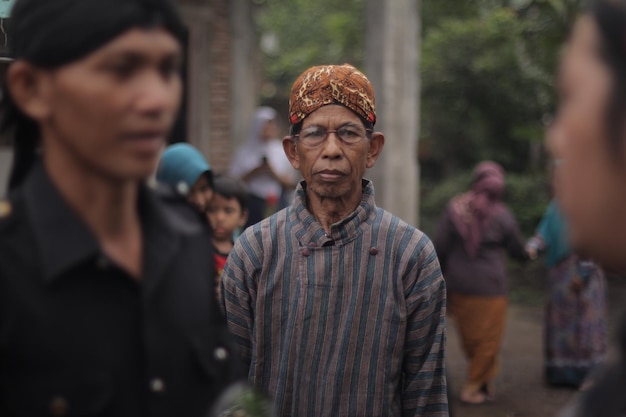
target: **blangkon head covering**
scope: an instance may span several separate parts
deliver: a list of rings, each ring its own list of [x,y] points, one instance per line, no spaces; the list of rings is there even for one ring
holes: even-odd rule
[[[324,105],[335,104],[340,104],[348,108],[361,117],[364,121],[375,124],[376,120],[375,105],[375,97],[373,88],[367,77],[352,65],[345,64],[343,65],[329,65],[312,67],[299,76],[292,87],[289,104],[289,120],[292,125],[300,123],[309,115]]]
[[[17,0],[12,9],[8,33],[10,56],[16,60],[25,60],[43,69],[55,69],[85,57],[132,28],[163,28],[182,43],[185,36],[185,29],[182,20],[170,0]],[[22,113],[16,106],[4,83],[2,96],[0,100],[0,133],[14,135],[14,160],[9,185],[10,190],[20,184],[26,176],[35,159],[35,152],[39,138],[39,129],[35,122]]]

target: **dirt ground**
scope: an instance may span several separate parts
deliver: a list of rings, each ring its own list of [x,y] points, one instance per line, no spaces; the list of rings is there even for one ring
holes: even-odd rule
[[[479,406],[465,405],[457,401],[466,370],[466,362],[461,350],[453,317],[448,319],[448,351],[447,362],[449,383],[451,387],[451,416],[456,417],[554,417],[561,408],[574,399],[577,394],[576,390],[551,388],[543,382],[543,317],[544,307],[536,303],[532,304],[515,302],[509,307],[507,326],[504,338],[501,357],[502,361],[501,372],[496,381],[497,396],[494,402]],[[624,308],[626,297],[626,279],[614,279],[609,282],[609,305],[610,327],[614,327]]]

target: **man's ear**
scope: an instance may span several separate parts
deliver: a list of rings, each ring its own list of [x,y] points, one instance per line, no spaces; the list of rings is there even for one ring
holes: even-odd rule
[[[367,155],[366,168],[372,168],[380,155],[382,151],[384,145],[385,139],[384,135],[380,132],[373,132],[370,140],[369,141],[369,149]]]
[[[45,70],[38,68],[27,62],[18,60],[12,63],[7,70],[7,87],[12,98],[18,108],[26,115],[36,121],[40,122],[48,118],[51,112],[50,100],[49,75]]]
[[[282,142],[285,153],[290,162],[294,169],[299,170],[300,164],[299,158],[297,150],[297,143],[296,139],[292,136],[285,136]]]

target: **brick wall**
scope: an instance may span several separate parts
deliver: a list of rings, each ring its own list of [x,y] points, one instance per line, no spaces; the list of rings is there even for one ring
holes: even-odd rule
[[[181,11],[189,32],[188,48],[187,91],[186,109],[187,136],[185,140],[197,147],[207,158],[215,172],[226,172],[229,166],[232,152],[231,147],[231,83],[234,82],[231,76],[231,63],[232,39],[229,0],[178,0]]]
[[[189,30],[188,60],[187,135],[186,140],[200,149],[210,162],[215,172],[227,172],[235,148],[247,138],[249,124],[257,102],[258,73],[259,69],[256,38],[253,21],[253,3],[249,0],[178,0],[186,24]]]
[[[209,112],[210,138],[209,161],[216,172],[228,172],[232,151],[231,146],[231,122],[231,85],[234,81],[231,76],[232,58],[231,60],[232,39],[229,4],[229,0],[211,0],[209,5],[211,9],[211,36],[209,37],[210,61],[209,98]]]

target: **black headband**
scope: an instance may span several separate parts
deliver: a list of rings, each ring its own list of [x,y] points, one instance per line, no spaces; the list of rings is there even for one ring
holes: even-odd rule
[[[10,56],[15,59],[27,61],[41,68],[54,69],[83,58],[132,28],[162,28],[169,32],[183,44],[185,34],[185,30],[182,20],[170,0],[17,0],[12,10],[8,34]],[[39,129],[35,122],[21,112],[14,103],[5,85],[3,89],[5,93],[0,100],[0,111],[1,115],[0,132],[6,134],[12,134],[14,141],[14,152],[13,165],[9,182],[9,190],[17,187],[26,176],[35,159],[36,148],[39,138]]]
[[[134,27],[162,27],[182,41],[184,34],[184,27],[174,7],[169,0],[18,0],[12,10],[8,37],[12,56],[16,59],[24,59],[42,68],[55,68],[79,59],[96,50],[117,36]]]

